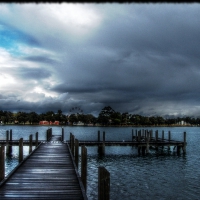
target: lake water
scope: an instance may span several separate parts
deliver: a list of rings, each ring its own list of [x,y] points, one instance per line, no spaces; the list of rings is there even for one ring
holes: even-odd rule
[[[138,156],[136,147],[105,147],[106,154],[102,157],[98,156],[97,147],[87,147],[88,155],[88,168],[87,191],[88,199],[97,199],[98,191],[98,166],[104,166],[110,173],[110,199],[122,200],[146,200],[157,199],[162,200],[166,199],[179,200],[177,199],[183,200],[200,199],[200,155],[199,157],[200,147],[199,143],[200,139],[200,127],[145,127],[144,129],[159,131],[160,138],[163,130],[164,130],[166,139],[168,137],[167,133],[171,130],[171,139],[183,141],[183,132],[187,131],[187,141],[186,154],[177,155],[171,146],[171,152],[157,153],[151,149],[150,155]],[[82,140],[97,140],[97,134],[98,130],[106,132],[106,140],[126,141],[131,140],[132,130],[139,130],[143,128],[127,127],[72,127],[64,126],[64,139],[69,140],[70,132],[74,134],[77,139]],[[35,138],[35,133],[38,132],[40,141],[46,139],[46,134],[47,126],[0,126],[0,140],[6,138],[6,130],[12,129],[13,135],[13,139],[18,139],[22,137],[28,140],[30,134],[33,134],[33,141]],[[6,158],[6,176],[18,163],[18,147],[13,147],[13,158]],[[54,127],[53,128],[53,134],[61,135],[61,126]],[[28,147],[24,147],[24,156],[28,155]]]

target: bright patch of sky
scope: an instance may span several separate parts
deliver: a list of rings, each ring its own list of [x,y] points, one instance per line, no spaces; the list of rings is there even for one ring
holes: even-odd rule
[[[20,47],[23,46],[27,45],[38,46],[38,43],[32,38],[26,34],[18,30],[5,25],[0,24],[0,47],[4,48],[11,53],[16,56],[19,56],[24,54],[21,50],[20,52]]]

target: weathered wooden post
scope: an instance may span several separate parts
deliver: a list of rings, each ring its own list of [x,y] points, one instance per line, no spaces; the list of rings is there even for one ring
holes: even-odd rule
[[[180,150],[181,148],[178,144],[177,146],[177,155],[180,155]]]
[[[46,134],[46,141],[50,140],[49,139],[49,129],[47,129]]]
[[[103,167],[99,167],[98,170],[98,200],[109,200],[110,198],[110,173]]]
[[[145,141],[147,138],[147,130],[145,130]]]
[[[184,132],[184,141],[183,148],[182,148],[184,155],[186,152],[186,143],[187,145],[186,140],[186,132]]]
[[[9,144],[10,142],[9,149],[9,153],[7,154],[12,155],[12,143],[11,145],[12,139],[12,129],[10,129],[10,133]]]
[[[153,134],[153,130],[150,130],[150,140],[152,140]]]
[[[132,143],[133,141],[134,137],[134,133],[132,128]]]
[[[77,167],[78,170],[78,168],[79,154],[79,143],[78,139],[75,139],[75,163]]]
[[[158,142],[158,130],[156,130],[155,135],[155,139],[156,143]],[[157,152],[158,150],[158,145],[156,144],[155,149]]]
[[[158,130],[156,130],[155,135],[155,139],[157,143],[158,140]]]
[[[49,140],[50,140],[52,136],[52,128],[50,128],[50,129],[49,133],[50,131]]]
[[[164,140],[164,130],[162,130],[162,140]]]
[[[98,144],[100,141],[100,131],[98,131]]]
[[[23,161],[23,138],[20,138],[19,143],[19,163]]]
[[[162,130],[162,141],[164,141],[164,130]],[[164,149],[164,146],[162,146],[162,149]]]
[[[5,146],[2,144],[1,143],[0,150],[0,181],[2,181],[5,177]]]
[[[147,138],[146,142],[147,141],[146,148],[146,152],[148,155],[149,151],[149,143],[150,133],[151,132],[147,131]]]
[[[72,139],[72,133],[70,131],[70,137],[69,142],[70,150],[72,147],[71,145],[72,141],[71,143]]]
[[[103,131],[103,142],[102,153],[104,156],[105,152],[105,131]]]
[[[144,137],[144,129],[142,129],[142,137]]]
[[[141,131],[142,130],[138,131],[138,142],[142,141],[141,140]]]
[[[136,128],[135,133],[136,137],[136,141],[138,141],[138,133]]]
[[[10,154],[9,149],[10,151],[9,146],[9,131],[7,129],[6,134],[6,154],[9,155]]]
[[[86,192],[87,188],[87,148],[84,146],[82,146],[81,149],[81,178]]]
[[[36,132],[36,134],[35,139],[36,137],[35,142],[35,147],[39,146],[38,145],[38,132]]]
[[[74,158],[74,152],[75,140],[74,142],[75,138],[73,134],[71,134],[71,151]]]
[[[138,133],[138,142],[142,141],[141,140],[141,130],[139,130]],[[138,145],[138,154],[140,154],[141,147],[142,146]]]
[[[32,151],[32,133],[29,137],[29,155]]]
[[[100,142],[100,131],[98,131],[98,153],[101,153],[102,144],[101,146]]]
[[[171,133],[172,132],[168,131],[168,139],[169,143],[171,139]],[[168,151],[170,151],[170,145],[168,145]]]

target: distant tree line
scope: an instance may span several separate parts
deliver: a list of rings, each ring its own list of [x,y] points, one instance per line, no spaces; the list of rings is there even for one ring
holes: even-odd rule
[[[194,125],[196,126],[200,124],[200,118],[188,117],[181,117],[165,119],[160,116],[151,116],[149,117],[136,114],[130,114],[127,112],[121,113],[114,110],[109,106],[105,106],[101,111],[97,118],[91,114],[75,113],[68,115],[63,114],[61,110],[58,110],[57,113],[50,111],[40,114],[35,113],[37,112],[28,112],[30,113],[22,112],[12,113],[12,112],[0,110],[0,121],[5,124],[39,124],[40,121],[45,121],[52,122],[59,121],[60,124],[67,125],[67,124],[71,125],[80,121],[85,124],[97,124],[107,126],[124,126],[128,125],[137,126],[144,126],[175,125],[183,123],[189,125]]]

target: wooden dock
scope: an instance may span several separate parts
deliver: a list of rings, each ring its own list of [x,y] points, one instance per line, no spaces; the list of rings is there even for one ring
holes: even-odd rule
[[[76,148],[76,145],[83,146],[81,145],[88,146],[98,146],[98,153],[103,154],[105,154],[105,146],[134,146],[138,148],[138,153],[139,155],[142,151],[142,154],[147,154],[149,153],[149,149],[152,148],[156,150],[157,151],[160,146],[163,150],[166,146],[169,152],[171,146],[172,146],[174,151],[176,148],[177,154],[180,154],[181,150],[181,148],[184,155],[186,152],[186,144],[187,146],[186,137],[186,132],[183,133],[183,141],[179,141],[173,140],[171,138],[171,133],[169,130],[168,134],[168,138],[164,138],[164,131],[162,131],[162,136],[160,139],[158,136],[158,131],[155,132],[155,137],[153,137],[153,133],[152,130],[148,131],[149,130],[143,130],[137,131],[137,129],[135,135],[133,131],[132,132],[132,139],[129,141],[106,141],[105,136],[105,130],[103,133],[103,140],[100,139],[100,131],[98,131],[98,137],[97,141],[80,141],[78,140],[76,144],[74,135],[70,132],[70,140],[69,142],[72,149]]]
[[[70,151],[69,146],[61,141],[62,136],[52,136],[51,140],[47,142],[40,143],[37,147],[26,159],[22,161],[16,169],[5,179],[0,183],[0,200],[7,199],[9,200],[14,199],[51,199],[55,200],[59,199],[72,200],[87,199],[86,193],[83,184],[79,175]]]

